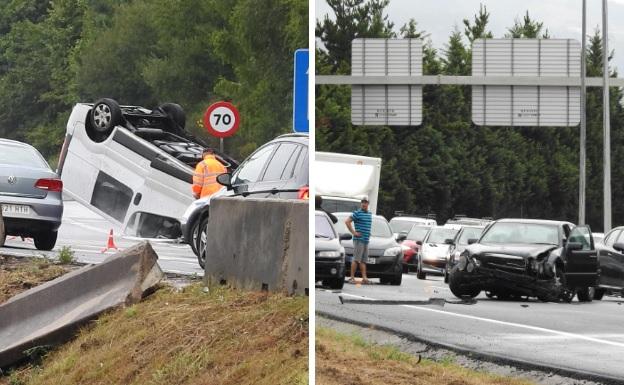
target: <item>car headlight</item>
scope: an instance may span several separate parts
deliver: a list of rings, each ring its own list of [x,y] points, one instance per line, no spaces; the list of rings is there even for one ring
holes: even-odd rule
[[[385,250],[384,255],[385,256],[396,256],[402,253],[402,250],[400,246],[395,246],[397,247],[392,247]]]
[[[337,258],[341,256],[341,253],[338,251],[321,251],[317,253],[317,256],[323,258]]]

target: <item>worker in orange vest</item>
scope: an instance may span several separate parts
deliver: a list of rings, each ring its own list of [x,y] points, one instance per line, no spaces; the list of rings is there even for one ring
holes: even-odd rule
[[[195,198],[197,199],[212,195],[223,187],[217,182],[216,178],[219,174],[226,173],[227,171],[226,167],[215,158],[214,150],[210,148],[206,148],[203,152],[203,160],[197,164],[193,178],[193,182],[192,191]]]

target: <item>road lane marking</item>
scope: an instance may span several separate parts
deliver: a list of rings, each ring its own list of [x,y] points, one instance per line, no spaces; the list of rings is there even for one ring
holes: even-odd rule
[[[407,305],[400,305],[400,306],[418,310],[444,314],[458,317],[501,325],[508,326],[554,334],[560,336],[584,340],[597,343],[602,344],[624,348],[624,343],[620,343],[601,339],[583,335],[534,326],[521,324],[474,316],[434,309],[419,306]],[[367,297],[350,294],[342,292],[342,295],[373,300],[376,300],[371,297]]]

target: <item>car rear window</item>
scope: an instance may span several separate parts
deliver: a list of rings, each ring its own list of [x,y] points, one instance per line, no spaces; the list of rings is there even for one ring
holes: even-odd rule
[[[48,165],[38,152],[34,149],[30,147],[7,144],[0,144],[0,164],[32,167],[49,169]]]

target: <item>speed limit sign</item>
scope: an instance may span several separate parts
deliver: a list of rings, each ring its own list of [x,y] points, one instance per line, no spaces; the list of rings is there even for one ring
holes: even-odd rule
[[[203,122],[205,127],[211,135],[221,138],[232,136],[237,130],[240,124],[240,116],[238,110],[230,102],[218,102],[209,106],[204,114]]]

